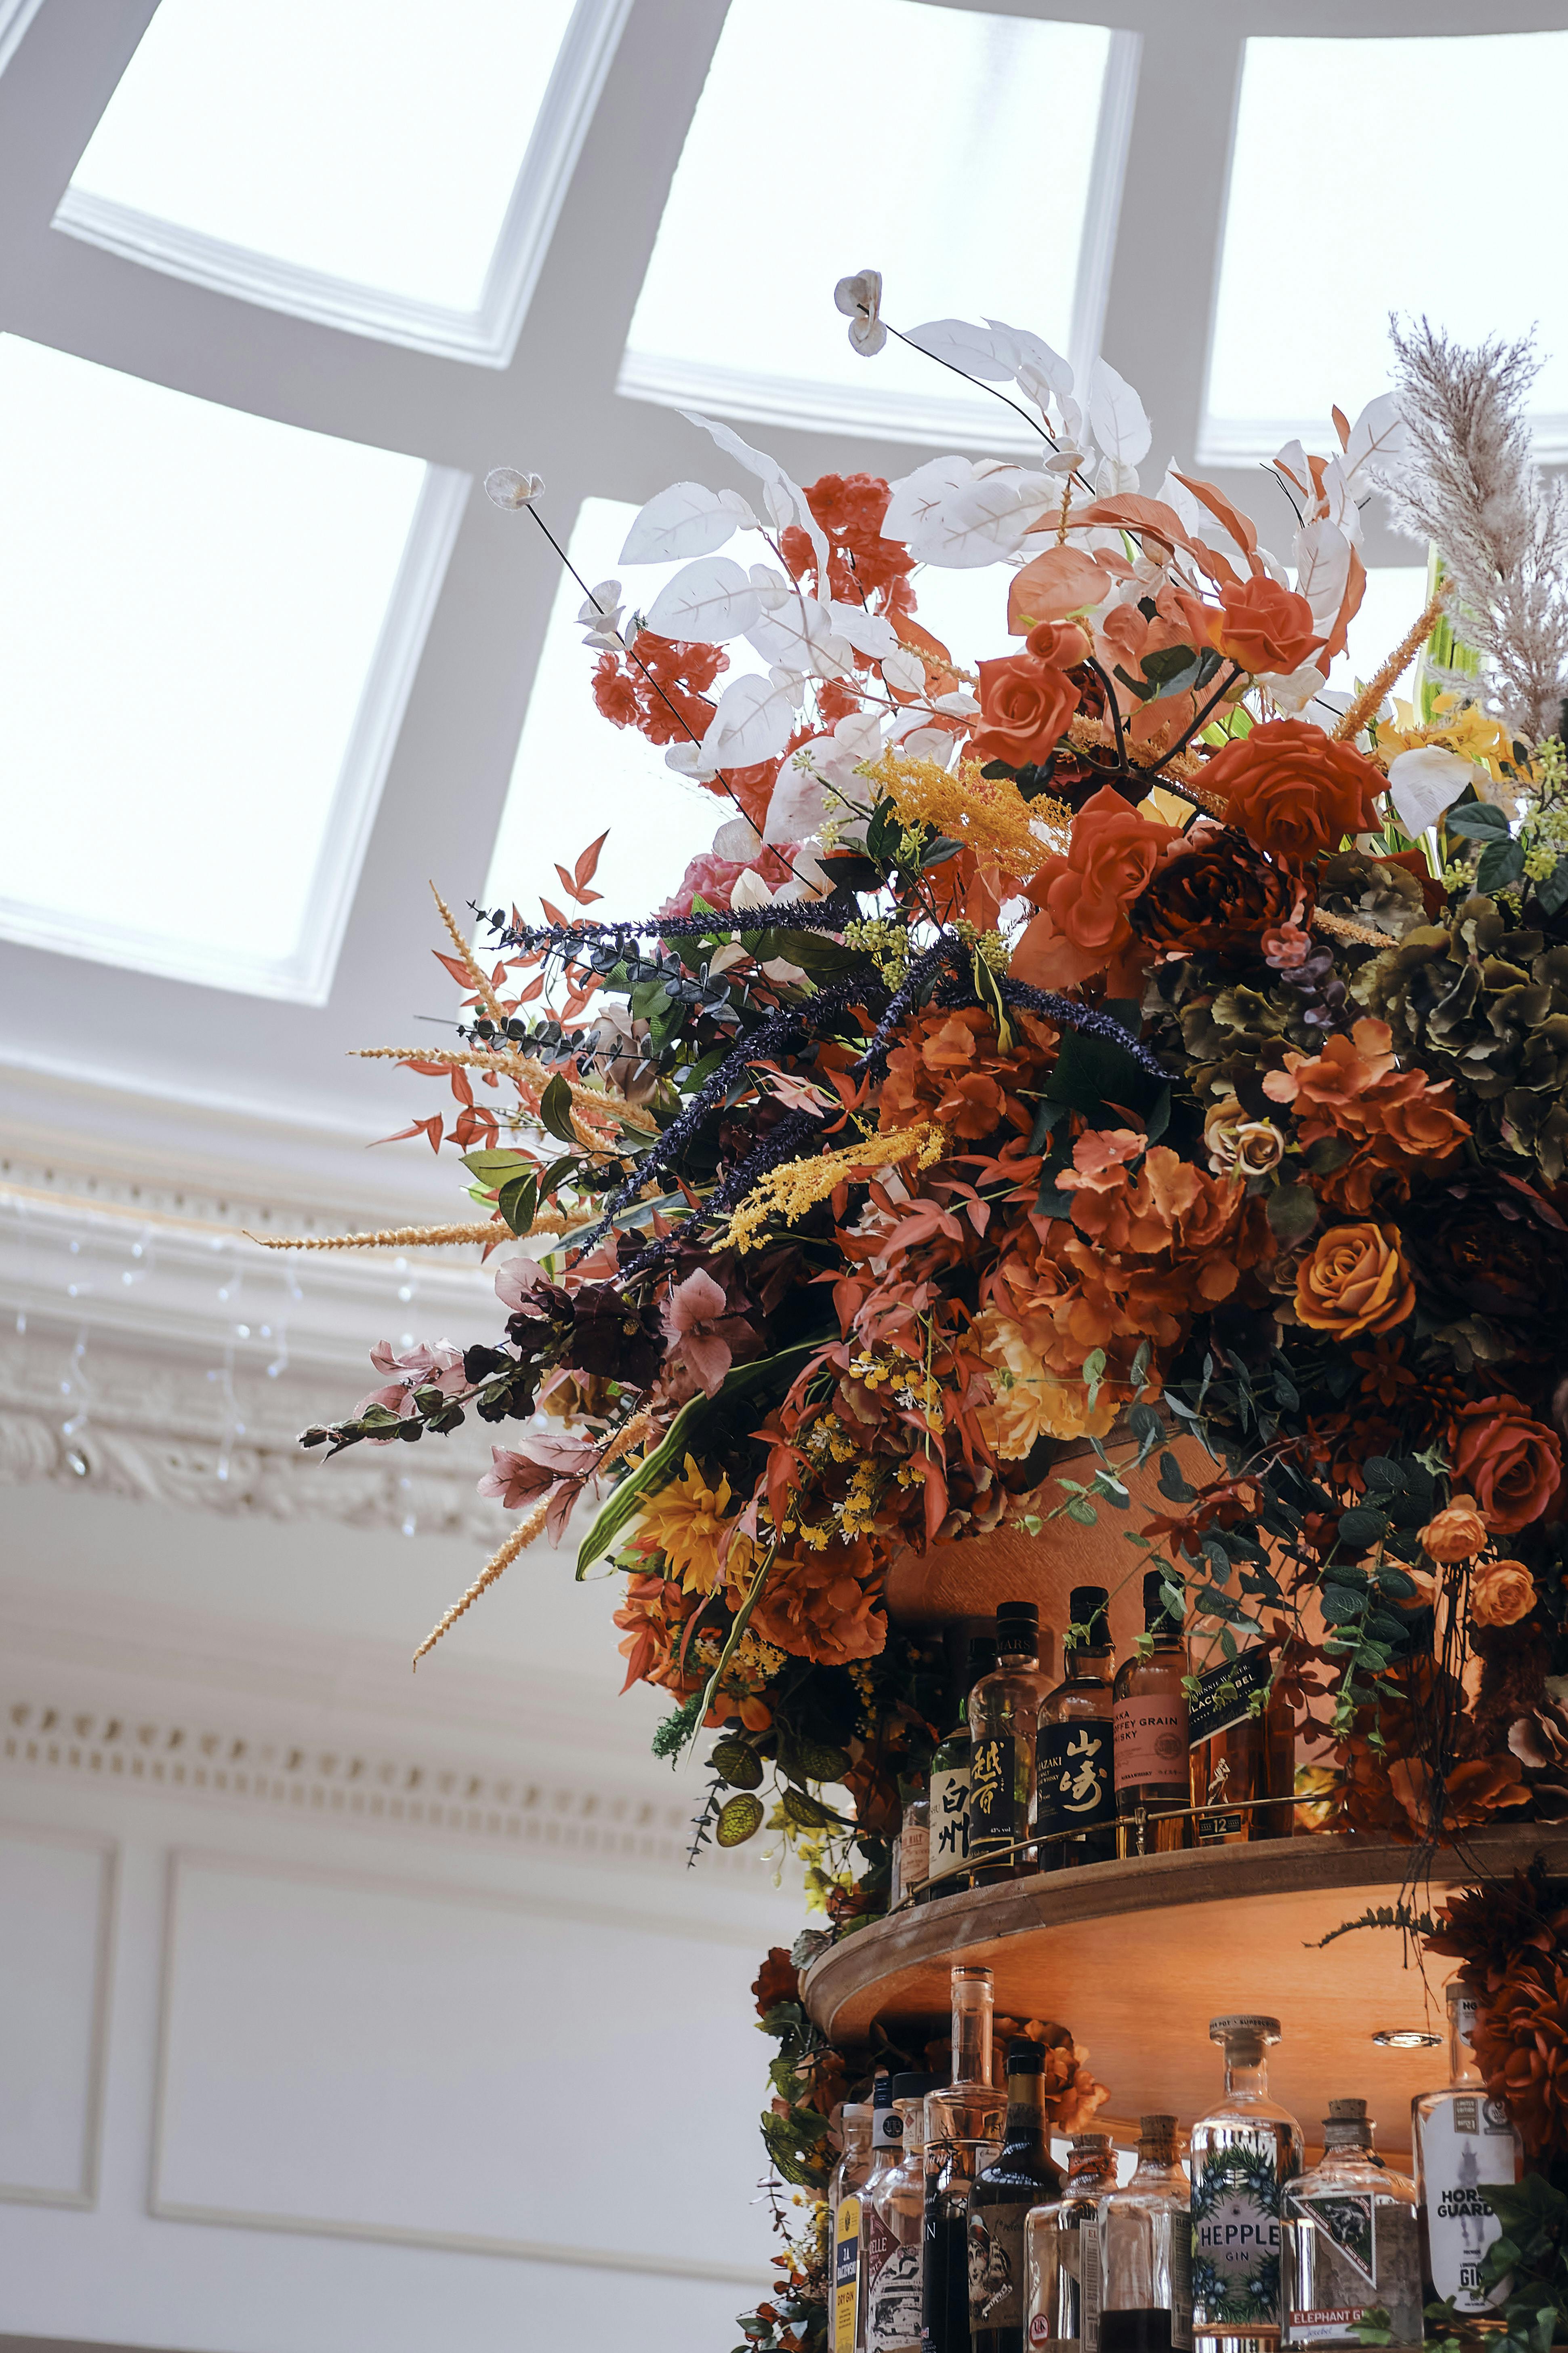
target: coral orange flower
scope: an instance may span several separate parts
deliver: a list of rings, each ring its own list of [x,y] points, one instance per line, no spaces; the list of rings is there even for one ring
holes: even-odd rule
[[[1321,729],[1294,719],[1268,722],[1225,746],[1203,769],[1205,790],[1226,798],[1227,820],[1246,833],[1258,848],[1287,863],[1300,864],[1375,823],[1373,797],[1384,782],[1379,771],[1349,746],[1333,742]]]
[[[1326,642],[1315,630],[1310,606],[1300,593],[1288,589],[1264,573],[1232,585],[1222,590],[1221,610],[1208,618],[1208,638],[1220,652],[1252,674],[1291,674]]]
[[[1110,973],[1113,994],[1130,994],[1133,977],[1127,965],[1127,952],[1136,947],[1129,910],[1146,887],[1163,852],[1181,837],[1172,828],[1142,818],[1118,793],[1107,786],[1094,794],[1075,816],[1068,852],[1047,859],[1027,886],[1027,895],[1041,911],[1026,929],[1014,954],[1012,971],[1026,983],[1052,989],[1069,988],[1100,973]]]
[[[1562,1454],[1555,1432],[1531,1418],[1514,1398],[1495,1395],[1462,1406],[1455,1416],[1451,1437],[1455,1472],[1473,1491],[1487,1525],[1495,1532],[1512,1533],[1542,1516],[1562,1481]]]
[[[1295,1298],[1296,1313],[1303,1324],[1343,1338],[1362,1333],[1384,1332],[1412,1314],[1415,1291],[1400,1252],[1396,1228],[1363,1222],[1335,1227],[1323,1233],[1298,1270]]]
[[[1488,1562],[1472,1573],[1470,1590],[1470,1611],[1472,1622],[1482,1627],[1507,1627],[1518,1623],[1535,1607],[1538,1596],[1531,1572],[1525,1565],[1512,1558]]]
[[[1470,1496],[1459,1493],[1418,1532],[1419,1541],[1432,1560],[1447,1565],[1472,1558],[1484,1548],[1489,1539],[1486,1524]]]
[[[982,726],[972,737],[972,752],[982,761],[999,761],[1016,768],[1046,760],[1062,735],[1079,701],[1079,691],[1064,670],[1027,653],[978,663]]]

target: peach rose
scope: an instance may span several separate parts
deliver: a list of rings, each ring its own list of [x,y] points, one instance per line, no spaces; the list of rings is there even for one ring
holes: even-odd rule
[[[978,663],[982,726],[972,737],[972,750],[983,761],[1000,761],[1015,768],[1045,761],[1059,740],[1079,702],[1079,691],[1064,670],[1028,653]]]
[[[1471,1558],[1483,1550],[1489,1539],[1486,1525],[1470,1496],[1457,1493],[1449,1504],[1419,1531],[1419,1540],[1431,1560],[1447,1565]]]
[[[1376,822],[1372,801],[1384,782],[1379,771],[1349,746],[1332,742],[1320,727],[1289,719],[1265,723],[1226,745],[1202,770],[1203,787],[1226,797],[1228,821],[1244,831],[1258,848],[1286,863],[1299,865]]]
[[[1295,1300],[1297,1314],[1303,1324],[1344,1338],[1365,1333],[1383,1333],[1405,1319],[1414,1310],[1415,1293],[1399,1250],[1397,1230],[1394,1226],[1360,1223],[1333,1227],[1324,1233],[1298,1268]]]
[[[1470,1614],[1473,1624],[1483,1627],[1507,1627],[1518,1623],[1536,1607],[1537,1594],[1530,1569],[1516,1559],[1500,1559],[1486,1563],[1472,1573],[1470,1584]]]
[[[1286,1140],[1279,1129],[1268,1120],[1250,1119],[1237,1099],[1230,1095],[1213,1103],[1205,1116],[1204,1137],[1210,1171],[1222,1176],[1238,1173],[1245,1177],[1263,1176],[1279,1165],[1286,1148]]]
[[[1455,1472],[1473,1492],[1488,1527],[1494,1532],[1515,1532],[1541,1516],[1562,1482],[1562,1456],[1558,1439],[1551,1430],[1532,1419],[1512,1398],[1498,1395],[1463,1406],[1455,1416],[1451,1430]]]
[[[1303,666],[1326,640],[1316,633],[1309,600],[1263,574],[1232,585],[1222,591],[1221,611],[1209,617],[1208,636],[1218,650],[1254,675],[1269,673],[1289,675]]]
[[[1075,817],[1068,854],[1049,857],[1026,888],[1039,912],[1023,934],[1013,959],[1014,973],[1027,983],[1053,989],[1074,987],[1091,976],[1114,968],[1134,940],[1128,911],[1145,888],[1164,849],[1178,838],[1172,828],[1142,818],[1112,787],[1103,786],[1088,800]]]
[[[1091,639],[1082,625],[1075,621],[1042,621],[1030,630],[1026,639],[1026,651],[1053,667],[1067,670],[1083,662],[1092,652]]]

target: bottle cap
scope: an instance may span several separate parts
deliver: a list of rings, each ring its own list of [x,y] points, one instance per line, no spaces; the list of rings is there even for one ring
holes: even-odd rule
[[[1044,2067],[1044,2055],[1040,2045],[1026,2038],[1008,2042],[1005,2063],[1007,2074],[1041,2074]]]
[[[892,2077],[892,2095],[895,2103],[923,2098],[928,2092],[937,2087],[937,2079],[928,2073],[909,2072],[897,2074]]]
[[[840,2115],[845,2123],[857,2123],[869,2121],[873,2113],[871,2104],[862,2102],[846,2103],[842,2105]]]
[[[1323,2122],[1324,2148],[1356,2147],[1371,2149],[1375,2127],[1366,2115],[1366,2102],[1363,2099],[1331,2100],[1328,2116]]]
[[[1037,1652],[1040,1611],[1036,1604],[1025,1601],[1005,1601],[998,1606],[996,1614],[997,1647],[999,1654],[1016,1654],[1021,1651]]]
[[[1177,2118],[1173,2115],[1154,2114],[1142,2116],[1140,2119],[1140,2140],[1152,2142],[1167,2141],[1173,2142],[1177,2128]]]
[[[1363,2098],[1346,2098],[1330,2100],[1327,2122],[1331,2122],[1365,2119],[1367,2104]]]
[[[961,1962],[951,1965],[951,1982],[955,1989],[962,1985],[990,1988],[994,1981],[994,1973],[987,1965]]]
[[[875,2112],[890,2106],[894,2096],[891,2075],[884,2073],[876,2077],[873,2085],[872,2107]]]
[[[1179,1580],[1169,1577],[1165,1572],[1155,1569],[1145,1573],[1142,1585],[1142,1595],[1146,1631],[1154,1631],[1163,1627],[1172,1631],[1179,1631],[1181,1620],[1173,1617],[1166,1599],[1163,1588],[1168,1582],[1179,1585]]]
[[[1107,1588],[1098,1586],[1081,1586],[1069,1590],[1069,1627],[1085,1627],[1089,1630],[1088,1641],[1091,1647],[1110,1641],[1110,1631],[1108,1612],[1109,1592]]]
[[[1234,2014],[1213,2019],[1210,2023],[1209,2037],[1215,2042],[1252,2043],[1261,2047],[1278,2043],[1282,2037],[1279,2019],[1260,2014]]]
[[[1073,2135],[1069,2140],[1069,2150],[1075,2153],[1091,2154],[1109,2151],[1112,2146],[1111,2137],[1109,2134],[1101,2132],[1089,2132]]]

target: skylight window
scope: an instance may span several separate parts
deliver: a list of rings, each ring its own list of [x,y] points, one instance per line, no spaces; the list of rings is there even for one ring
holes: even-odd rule
[[[1527,90],[1532,123],[1551,123],[1568,102],[1568,31],[1435,37],[1258,37],[1247,41],[1200,461],[1215,464],[1268,455],[1294,434],[1321,448],[1333,403],[1352,416],[1389,380],[1388,312],[1426,316],[1463,342],[1522,335],[1538,323],[1544,366],[1534,388],[1538,441],[1543,455],[1568,455],[1568,293],[1542,260],[1568,238],[1568,192],[1549,138],[1524,136],[1510,143],[1506,174],[1459,185],[1435,125],[1512,120]]]
[[[555,871],[557,861],[570,871],[578,854],[606,827],[610,829],[593,883],[602,901],[582,913],[608,922],[647,916],[671,892],[690,859],[710,849],[715,831],[735,814],[729,802],[676,775],[666,765],[663,753],[633,728],[619,729],[593,706],[592,680],[598,655],[584,646],[577,617],[584,593],[564,574],[552,606],[486,886],[488,907],[517,905],[528,920],[540,921],[542,895],[573,914]],[[617,559],[637,506],[614,500],[585,499],[569,543],[573,562],[591,586],[608,576],[621,578],[627,608],[646,608],[679,564],[622,566]],[[727,647],[731,665],[722,681],[766,667],[742,638]],[[554,561],[540,539],[540,561]]]
[[[784,32],[775,0],[733,0],[675,176],[631,329],[619,382],[623,393],[754,418],[1000,446],[1026,432],[1005,406],[891,342],[870,364],[852,353],[832,299],[836,278],[868,266],[883,271],[887,315],[900,327],[980,310],[1035,331],[1079,363],[1098,345],[1136,65],[1138,38],[1102,28],[900,0],[793,0]],[[1020,159],[1048,153],[1048,205]]]
[[[496,365],[505,365],[630,0],[163,0],[78,165],[54,226],[217,290],[390,340]]]
[[[467,478],[410,459],[240,413],[5,334],[0,348],[0,643],[5,647],[5,691],[0,695],[0,772],[6,779],[5,856],[0,876],[0,934],[26,944],[256,995],[323,1003],[408,686],[466,491]]]

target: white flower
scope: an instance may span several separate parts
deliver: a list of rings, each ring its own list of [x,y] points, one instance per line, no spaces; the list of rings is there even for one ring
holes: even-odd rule
[[[880,271],[866,269],[857,275],[840,280],[835,289],[835,304],[839,312],[851,320],[847,336],[856,351],[867,358],[874,355],[884,347],[888,333],[879,318],[882,281]]]
[[[621,616],[621,583],[616,579],[608,579],[596,584],[580,608],[577,617],[578,625],[584,629],[584,644],[613,651],[622,649],[626,641],[619,626]]]
[[[544,479],[536,473],[521,471],[509,466],[491,470],[485,479],[484,489],[490,501],[502,510],[515,510],[530,504],[544,492]]]
[[[1312,664],[1307,664],[1289,674],[1265,673],[1260,675],[1257,682],[1268,694],[1277,708],[1291,715],[1299,712],[1318,696],[1324,684],[1323,672]]]
[[[1430,744],[1405,750],[1390,765],[1388,774],[1390,798],[1402,825],[1414,841],[1436,822],[1468,786],[1474,786],[1480,796],[1488,773],[1443,746]]]

